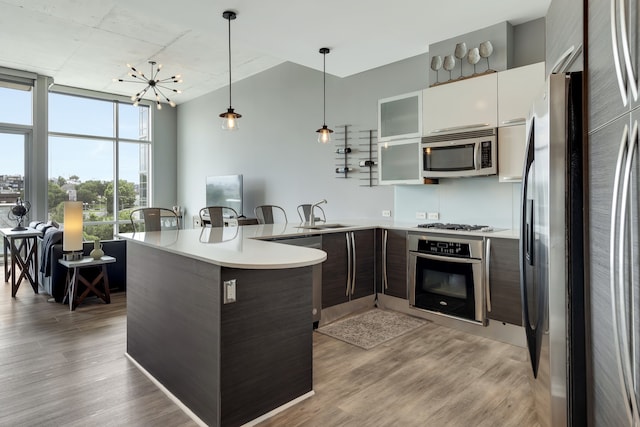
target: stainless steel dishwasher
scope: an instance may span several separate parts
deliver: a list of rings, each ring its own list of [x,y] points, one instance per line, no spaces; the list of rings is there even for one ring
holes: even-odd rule
[[[321,317],[321,310],[322,304],[321,300],[322,296],[322,264],[317,264],[312,266],[312,308],[313,324],[314,328],[317,328]],[[286,244],[317,249],[322,249],[322,239],[320,235],[307,235],[303,236],[297,236],[283,237],[264,239],[266,240]]]

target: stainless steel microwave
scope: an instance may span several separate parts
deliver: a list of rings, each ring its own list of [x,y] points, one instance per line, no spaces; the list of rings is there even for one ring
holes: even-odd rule
[[[455,133],[431,135],[423,138],[421,143],[423,172],[423,178],[446,178],[494,175],[498,173],[497,161],[497,128],[492,128]]]

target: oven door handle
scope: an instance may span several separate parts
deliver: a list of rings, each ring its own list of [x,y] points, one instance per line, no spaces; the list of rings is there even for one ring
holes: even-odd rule
[[[421,252],[410,251],[410,254],[415,256],[419,258],[431,259],[440,261],[457,263],[462,264],[476,264],[481,263],[481,259],[469,258],[459,258],[451,256],[447,256],[419,253]]]

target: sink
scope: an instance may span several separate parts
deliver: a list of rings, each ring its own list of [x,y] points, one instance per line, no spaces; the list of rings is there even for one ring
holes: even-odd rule
[[[352,227],[352,225],[338,224],[318,224],[313,226],[307,225],[303,225],[298,227],[298,228],[314,230],[336,229]]]

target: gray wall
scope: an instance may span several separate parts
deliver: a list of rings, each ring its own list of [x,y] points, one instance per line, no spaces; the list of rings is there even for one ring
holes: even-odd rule
[[[171,207],[176,204],[177,198],[177,166],[176,162],[177,154],[177,113],[176,108],[172,108],[165,104],[162,110],[154,110],[153,132],[152,165],[152,202],[154,206]]]
[[[335,143],[324,145],[317,143],[315,130],[322,126],[322,73],[291,63],[285,63],[257,75],[233,84],[233,106],[242,116],[238,132],[221,131],[218,115],[228,106],[228,87],[178,106],[178,202],[186,208],[188,216],[195,215],[205,204],[205,179],[207,175],[243,174],[245,186],[245,215],[251,216],[256,205],[268,203],[282,205],[291,220],[297,220],[296,208],[297,204],[314,202],[324,198],[328,200],[325,210],[329,218],[380,218],[382,209],[393,209],[394,191],[392,187],[360,187],[357,178],[341,179],[335,177]],[[339,124],[350,124],[359,129],[375,129],[377,125],[377,99],[424,88],[427,83],[426,54],[400,62],[343,79],[327,75],[327,125],[335,130]],[[327,58],[327,70],[331,68],[331,54]]]
[[[514,27],[514,34],[513,67],[518,67],[540,62],[545,61],[545,18],[539,18]]]
[[[392,186],[360,187],[357,175],[347,180],[336,178],[336,142],[326,145],[317,144],[315,130],[322,126],[322,73],[291,63],[284,63],[269,70],[233,84],[233,106],[241,115],[239,132],[221,131],[218,115],[228,107],[228,87],[178,106],[177,188],[178,203],[186,208],[187,218],[192,218],[206,202],[205,181],[207,175],[243,174],[245,185],[245,215],[253,217],[253,208],[260,204],[276,204],[285,207],[290,221],[297,221],[296,205],[327,199],[325,210],[329,220],[356,218],[381,219],[381,210],[391,210],[394,221],[411,223],[424,222],[415,218],[415,212],[437,209],[443,222],[482,222],[498,227],[516,227],[518,222],[519,184],[499,184],[497,177],[474,179],[443,180],[439,186]],[[428,53],[342,79],[327,75],[327,125],[335,131],[340,124],[351,124],[356,131],[377,128],[377,99],[426,88],[428,84]],[[537,23],[524,30],[524,37],[514,37],[517,51],[520,40],[544,44],[544,28]],[[544,61],[537,51],[522,61]],[[327,71],[331,72],[331,53],[326,57]]]

